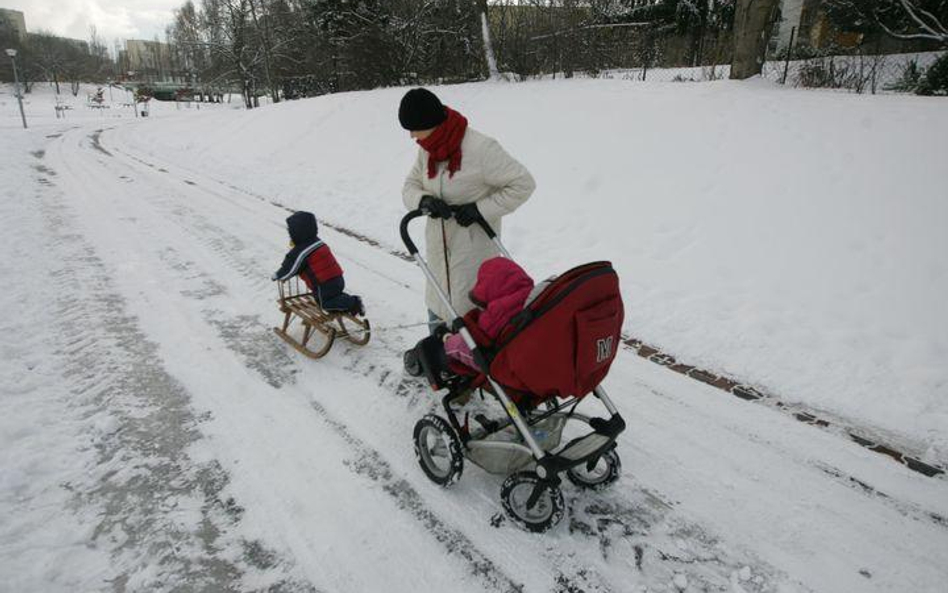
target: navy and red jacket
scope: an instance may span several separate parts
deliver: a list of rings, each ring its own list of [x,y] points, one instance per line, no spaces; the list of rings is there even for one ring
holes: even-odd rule
[[[286,255],[280,268],[273,276],[274,280],[286,280],[299,274],[310,289],[314,292],[319,285],[343,275],[343,270],[336,260],[329,247],[318,238],[318,228],[315,216],[308,212],[296,212],[286,219],[289,234],[294,246]]]

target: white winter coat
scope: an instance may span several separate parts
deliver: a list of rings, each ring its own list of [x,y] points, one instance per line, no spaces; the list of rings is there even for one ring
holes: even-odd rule
[[[422,197],[428,195],[439,197],[452,206],[475,202],[481,214],[500,237],[501,231],[501,217],[514,211],[530,197],[535,188],[535,181],[527,169],[503,150],[497,141],[468,127],[461,144],[462,156],[461,168],[450,178],[446,161],[438,163],[438,173],[432,180],[427,177],[428,153],[420,147],[415,163],[406,179],[403,189],[403,200],[409,210],[416,209]],[[475,282],[478,269],[483,261],[498,254],[496,247],[477,223],[466,228],[459,225],[452,219],[447,221],[428,219],[426,229],[426,259],[434,275],[449,294],[453,305],[459,314],[463,315],[474,307],[467,296]],[[444,320],[450,320],[450,314],[439,298],[433,286],[429,284],[426,291],[426,303],[429,309]],[[447,246],[447,259],[444,250],[445,242]]]

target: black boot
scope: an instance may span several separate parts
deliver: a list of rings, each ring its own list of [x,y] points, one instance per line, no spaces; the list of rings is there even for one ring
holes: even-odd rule
[[[404,368],[407,374],[414,377],[420,377],[423,373],[423,369],[416,350],[414,348],[404,352],[403,359]]]

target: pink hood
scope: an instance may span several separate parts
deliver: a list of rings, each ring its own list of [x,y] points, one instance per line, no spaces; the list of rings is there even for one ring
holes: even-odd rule
[[[470,294],[472,300],[483,305],[484,309],[478,317],[478,325],[491,339],[495,339],[514,315],[521,311],[534,286],[534,282],[520,266],[511,260],[501,257],[494,257],[482,263],[478,271],[476,283]]]

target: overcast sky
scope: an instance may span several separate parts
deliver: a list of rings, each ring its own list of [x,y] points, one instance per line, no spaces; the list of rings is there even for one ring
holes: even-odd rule
[[[95,25],[99,35],[111,45],[112,40],[133,39],[153,39],[156,34],[164,41],[164,29],[171,21],[173,10],[183,4],[185,0],[0,0],[0,7],[18,10],[24,13],[28,32],[45,30],[61,36],[88,40],[90,25]]]

